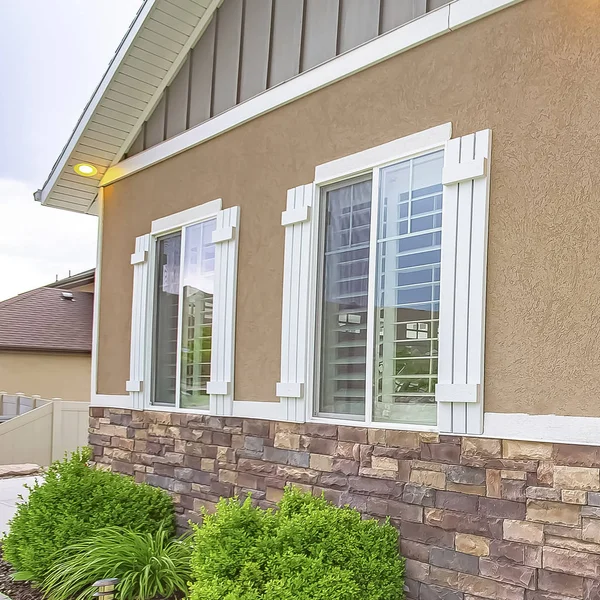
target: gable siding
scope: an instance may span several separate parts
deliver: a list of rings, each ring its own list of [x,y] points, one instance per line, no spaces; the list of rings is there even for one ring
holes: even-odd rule
[[[163,99],[145,123],[145,133],[139,135],[129,149],[127,156],[131,156],[201,123],[266,90],[426,13],[447,4],[449,0],[225,0],[209,26],[168,88]]]

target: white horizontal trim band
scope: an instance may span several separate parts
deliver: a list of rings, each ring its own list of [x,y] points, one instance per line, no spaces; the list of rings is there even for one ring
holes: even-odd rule
[[[303,395],[303,383],[276,383],[276,396],[282,398],[301,398]]]
[[[287,226],[296,224],[308,221],[310,217],[310,206],[303,206],[301,207],[287,210],[282,213],[282,218],[281,222],[282,226]]]
[[[437,402],[448,403],[477,403],[479,399],[480,384],[443,384],[437,383],[435,390],[435,397]]]
[[[101,187],[108,185],[169,158],[219,135],[255,118],[412,48],[506,7],[516,4],[522,0],[457,0],[370,41],[333,59],[232,108],[224,113],[109,168],[100,182]]]
[[[465,162],[444,167],[442,175],[442,181],[443,185],[451,185],[474,179],[478,179],[487,176],[487,159],[484,157],[478,157],[471,161]]]
[[[131,409],[134,409],[132,397],[129,395],[118,395],[96,394],[92,394],[91,399],[90,406]]]

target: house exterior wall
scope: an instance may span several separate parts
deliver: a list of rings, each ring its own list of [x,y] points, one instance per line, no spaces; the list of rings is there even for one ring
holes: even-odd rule
[[[90,396],[91,358],[89,354],[45,353],[6,351],[0,351],[0,390],[12,394],[19,392],[29,396],[36,395],[49,399],[54,398],[60,398],[64,400],[89,402]]]
[[[402,553],[406,558],[406,598],[424,600],[597,600],[600,593],[600,448],[525,442],[337,426],[333,424],[302,424],[92,407],[89,435],[96,463],[170,491],[176,503],[180,526],[186,527],[188,520],[198,521],[201,506],[211,510],[220,497],[251,495],[260,506],[269,507],[279,500],[287,482],[324,497],[337,504],[349,504],[369,516],[389,519],[400,531]]]
[[[135,237],[149,232],[151,220],[221,197],[225,206],[241,206],[241,226],[238,275],[235,381],[235,400],[275,401],[275,383],[279,380],[284,227],[279,224],[288,189],[313,180],[316,165],[449,121],[455,137],[490,127],[493,133],[488,267],[485,378],[485,408],[487,412],[600,416],[600,404],[590,401],[600,387],[600,340],[593,325],[600,317],[598,271],[600,252],[596,239],[600,174],[596,165],[600,142],[596,132],[600,125],[597,34],[600,16],[593,0],[566,3],[560,0],[528,0],[386,61],[105,188],[102,252],[103,267],[100,296],[98,394],[124,394],[129,371],[132,270],[129,260]]]

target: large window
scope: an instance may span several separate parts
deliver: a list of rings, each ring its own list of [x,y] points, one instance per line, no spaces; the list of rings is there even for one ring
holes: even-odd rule
[[[323,192],[323,234],[321,257],[321,323],[317,336],[320,353],[318,364],[316,415],[364,420],[369,412],[369,420],[430,425],[436,423],[435,385],[437,381],[443,150],[375,170],[367,176],[325,188]]]
[[[155,282],[152,404],[185,408],[209,409],[209,398],[207,387],[211,373],[211,350],[215,257],[215,247],[211,240],[216,221],[212,219],[184,227],[181,231],[158,238],[156,242],[156,270]]]

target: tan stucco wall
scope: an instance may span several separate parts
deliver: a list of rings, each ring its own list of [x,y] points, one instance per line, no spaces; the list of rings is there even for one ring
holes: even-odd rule
[[[0,390],[12,394],[19,392],[29,395],[39,395],[45,398],[61,398],[65,400],[80,401],[90,401],[91,359],[90,354],[69,354],[16,352],[0,351]]]
[[[407,52],[289,105],[107,188],[105,202],[98,392],[120,395],[128,378],[132,272],[129,259],[136,236],[149,232],[151,220],[222,196],[225,206],[241,205],[241,219],[236,342],[236,400],[272,400],[279,373],[281,302],[284,230],[279,223],[288,188],[312,181],[315,165],[451,120],[455,137],[486,128],[493,129],[492,186],[490,217],[485,399],[487,411],[600,416],[600,339],[596,330],[600,317],[600,245],[597,240],[600,217],[600,13],[597,0],[529,0]]]

